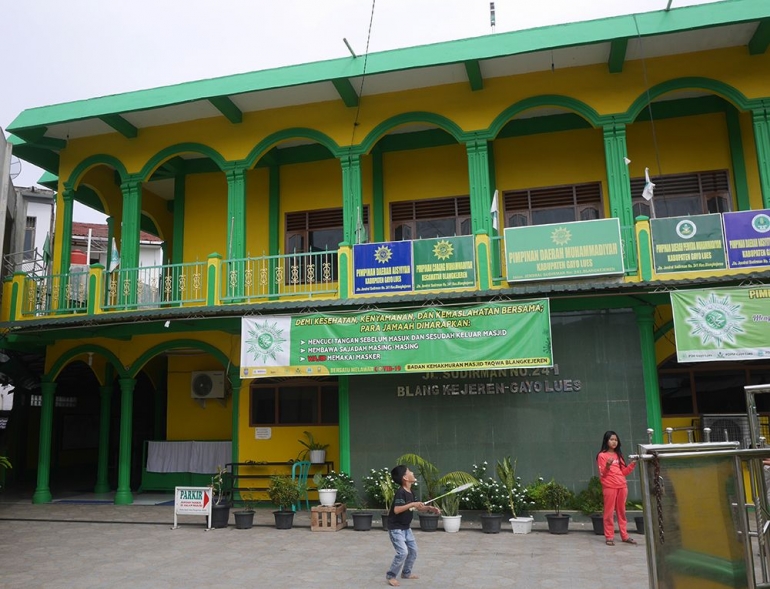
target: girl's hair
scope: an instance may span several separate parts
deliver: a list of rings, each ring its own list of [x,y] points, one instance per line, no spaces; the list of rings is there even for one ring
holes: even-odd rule
[[[620,438],[616,432],[609,430],[604,433],[604,434],[600,451],[597,455],[598,460],[598,455],[609,450],[609,441],[612,436],[615,435],[618,441],[617,447],[615,448],[615,452],[618,456],[620,460],[620,464],[623,466],[627,466],[621,448],[621,442]]]

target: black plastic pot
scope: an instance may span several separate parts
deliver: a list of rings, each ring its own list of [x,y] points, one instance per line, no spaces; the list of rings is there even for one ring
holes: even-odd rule
[[[219,504],[212,504],[211,521],[211,528],[225,528],[228,526],[231,504],[226,502],[223,502]]]
[[[503,518],[503,514],[481,514],[480,518],[482,526],[482,532],[489,534],[496,534],[500,532]]]
[[[274,511],[275,525],[276,529],[291,529],[293,526],[294,511]]]
[[[437,530],[440,516],[439,514],[419,514],[420,527],[421,531],[430,532]]]
[[[353,527],[354,531],[367,531],[371,530],[373,514],[369,513],[359,512],[355,512],[352,514],[353,520]]]
[[[596,535],[604,535],[603,514],[596,513],[598,514],[591,514],[590,516],[593,526],[593,530]]]
[[[568,534],[570,515],[566,514],[546,514],[545,516],[547,520],[550,534]]]
[[[389,530],[388,525],[388,513],[386,512],[387,513],[383,513],[381,517],[382,525],[383,530],[387,531]]]
[[[637,533],[643,534],[645,533],[644,522],[644,516],[635,516],[634,518],[636,526],[636,529]]]
[[[253,526],[253,524],[255,513],[253,510],[245,510],[241,511],[234,511],[235,525],[236,529],[251,529]]]

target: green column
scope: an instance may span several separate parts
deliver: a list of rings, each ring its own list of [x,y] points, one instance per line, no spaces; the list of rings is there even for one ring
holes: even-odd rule
[[[382,152],[378,145],[371,151],[372,165],[372,184],[373,206],[369,221],[371,234],[375,243],[386,241],[384,230],[386,218],[384,199],[384,179],[383,156]]]
[[[350,474],[351,462],[350,433],[350,409],[349,386],[349,376],[340,376],[338,383],[339,407],[339,436],[340,458],[340,470]]]
[[[74,190],[66,187],[63,193],[62,230],[63,234],[61,238],[61,255],[59,268],[59,272],[64,275],[69,273],[71,253],[72,230],[74,199]]]
[[[246,177],[247,169],[241,165],[232,164],[225,172],[228,186],[227,249],[227,259],[242,259],[246,257]]]
[[[268,255],[272,256],[279,255],[281,250],[280,239],[280,233],[281,229],[280,224],[281,219],[280,214],[280,166],[276,165],[269,165],[269,186],[268,235]],[[271,277],[273,271],[271,267]]]
[[[626,134],[626,129],[624,124],[611,123],[603,126],[604,136],[605,158],[609,197],[610,211],[612,217],[620,219],[621,237],[623,248],[624,264],[627,272],[637,267],[634,237],[634,224],[632,199],[628,169],[624,159],[627,155]]]
[[[232,392],[231,402],[232,404],[232,430],[231,434],[232,442],[232,462],[238,462],[239,450],[239,436],[240,392],[242,382],[239,375],[239,367],[233,366],[228,372],[228,377]]]
[[[110,425],[111,405],[112,385],[104,385],[99,388],[100,398],[100,417],[98,458],[97,469],[97,478],[93,493],[106,493],[110,491],[107,472],[108,464],[109,436]]]
[[[761,100],[761,107],[752,110],[752,115],[755,141],[762,197],[763,208],[770,208],[770,99]]]
[[[648,427],[654,430],[653,443],[663,443],[660,397],[654,335],[654,307],[650,306],[634,307],[640,335],[643,374],[646,402]]]
[[[176,173],[174,179],[173,216],[172,263],[176,264],[180,264],[184,262],[184,227],[185,205],[185,191],[186,175],[183,173]]]
[[[120,256],[121,260],[120,268],[126,270],[139,268],[140,229],[141,223],[141,188],[142,184],[140,180],[132,179],[121,184],[121,189],[123,196],[123,209]]]
[[[363,214],[361,168],[360,155],[349,152],[340,158],[342,170],[343,232],[343,241],[350,244],[357,244],[356,231],[358,226],[359,216]]]
[[[52,425],[56,383],[44,381],[40,383],[42,400],[40,422],[37,486],[32,499],[33,504],[47,503],[52,501],[52,497],[49,484],[50,478],[52,431]]]
[[[134,503],[130,487],[131,461],[132,429],[133,393],[136,381],[131,378],[120,378],[119,382],[121,395],[119,457],[118,474],[118,486],[114,501],[115,505],[125,505]]]
[[[737,206],[737,210],[741,211],[750,210],[750,203],[745,161],[739,111],[731,103],[725,103],[725,116],[729,142],[736,199]]]
[[[492,235],[492,223],[490,211],[492,197],[489,158],[489,145],[486,140],[474,139],[466,143],[466,149],[468,162],[470,202],[472,222],[472,233],[476,234],[479,230],[484,230],[488,235]]]

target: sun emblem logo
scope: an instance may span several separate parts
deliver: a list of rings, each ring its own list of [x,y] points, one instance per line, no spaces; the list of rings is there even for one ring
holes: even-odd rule
[[[391,259],[392,255],[392,251],[389,247],[385,246],[381,246],[376,249],[374,256],[376,261],[383,264],[387,263]]]
[[[441,260],[445,260],[453,256],[453,245],[449,242],[445,240],[442,240],[437,242],[433,249],[433,253],[435,257]]]
[[[572,236],[570,231],[565,227],[557,227],[551,234],[551,238],[554,244],[561,246],[568,244]]]
[[[705,346],[712,344],[720,348],[725,341],[736,344],[736,335],[744,332],[742,325],[746,318],[740,315],[741,304],[733,304],[729,296],[720,297],[712,291],[707,298],[696,297],[696,305],[688,308],[689,316],[686,320],[692,327],[689,335],[701,338],[701,344]]]
[[[753,229],[759,233],[767,233],[770,229],[770,217],[767,215],[762,213],[754,216],[751,222]]]
[[[266,321],[262,323],[255,323],[253,329],[249,329],[247,339],[246,337],[247,352],[258,361],[267,362],[268,359],[276,360],[278,354],[283,352],[283,346],[287,341],[283,334],[284,330],[279,328],[277,322],[271,325]]]
[[[692,221],[688,220],[683,220],[676,224],[675,230],[678,236],[683,239],[689,239],[695,236],[697,232],[697,226]]]

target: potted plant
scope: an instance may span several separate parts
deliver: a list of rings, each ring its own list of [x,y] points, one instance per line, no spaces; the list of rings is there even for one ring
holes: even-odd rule
[[[212,476],[211,488],[212,490],[212,497],[211,528],[226,528],[228,525],[231,505],[232,505],[229,491],[227,478],[228,470],[218,465],[216,474]]]
[[[392,480],[389,468],[384,467],[378,470],[371,469],[368,475],[362,477],[362,484],[366,498],[373,506],[382,507],[386,510],[382,515],[382,525],[383,529],[388,530],[387,518],[397,487]],[[412,485],[413,493],[416,486],[417,485]]]
[[[580,492],[576,499],[577,506],[583,514],[587,515],[591,518],[594,534],[599,535],[604,535],[603,522],[603,493],[601,484],[598,476],[593,476],[589,481],[587,488]]]
[[[384,501],[385,511],[382,516],[382,526],[384,530],[388,530],[388,517],[395,495],[397,488],[395,484],[390,480],[381,480],[380,483],[381,493]]]
[[[318,491],[321,505],[326,506],[332,506],[336,503],[352,503],[355,499],[357,494],[355,484],[353,480],[347,473],[341,472],[338,473],[332,470],[329,474],[316,473],[312,479]]]
[[[425,486],[425,497],[421,497],[423,502],[439,497],[444,489],[449,490],[454,487],[469,483],[474,485],[478,484],[478,480],[472,475],[464,471],[452,471],[440,477],[438,467],[416,454],[407,453],[397,459],[398,464],[410,464],[416,467]],[[420,530],[425,531],[437,531],[439,514],[421,513],[419,514],[420,522]]]
[[[505,490],[507,500],[512,516],[509,520],[511,524],[513,533],[521,533],[525,534],[530,533],[532,528],[533,518],[523,515],[523,511],[526,505],[527,497],[527,491],[522,485],[519,477],[516,476],[516,462],[511,460],[511,456],[506,456],[502,461],[498,461],[496,467],[497,474],[501,484]]]
[[[235,525],[236,529],[249,529],[253,527],[253,523],[255,512],[256,500],[251,489],[247,492],[241,493],[241,498],[243,505],[243,509],[233,512],[235,520]]]
[[[544,485],[544,491],[545,499],[549,507],[555,511],[555,513],[547,514],[545,516],[548,522],[549,532],[553,534],[567,534],[569,525],[570,515],[561,513],[561,509],[566,505],[570,498],[571,494],[569,490],[563,485],[553,479]]]
[[[365,511],[367,504],[365,499],[356,494],[353,504],[355,505],[356,510],[352,512],[353,522],[353,527],[354,531],[371,531],[373,515],[371,512]]]
[[[292,529],[294,513],[292,506],[299,500],[303,490],[299,482],[289,476],[283,475],[274,475],[270,477],[270,484],[267,492],[271,502],[280,509],[273,512],[275,519],[275,525],[276,529]]]
[[[308,431],[303,431],[305,438],[297,441],[306,448],[299,455],[300,460],[308,459],[313,464],[323,464],[326,459],[326,451],[330,444],[323,444],[316,442],[312,433]]]
[[[460,528],[462,515],[459,514],[460,495],[457,493],[446,495],[441,501],[442,512],[441,516],[444,529],[447,532],[458,532]]]
[[[640,515],[635,515],[634,518],[637,533],[641,534],[645,534],[644,527],[644,523],[643,504],[636,502],[627,502],[626,507],[627,511],[639,511],[643,513]]]
[[[313,482],[315,484],[319,497],[319,501],[322,506],[332,506],[336,503],[337,491],[334,480],[334,479],[319,472],[314,475]]]

